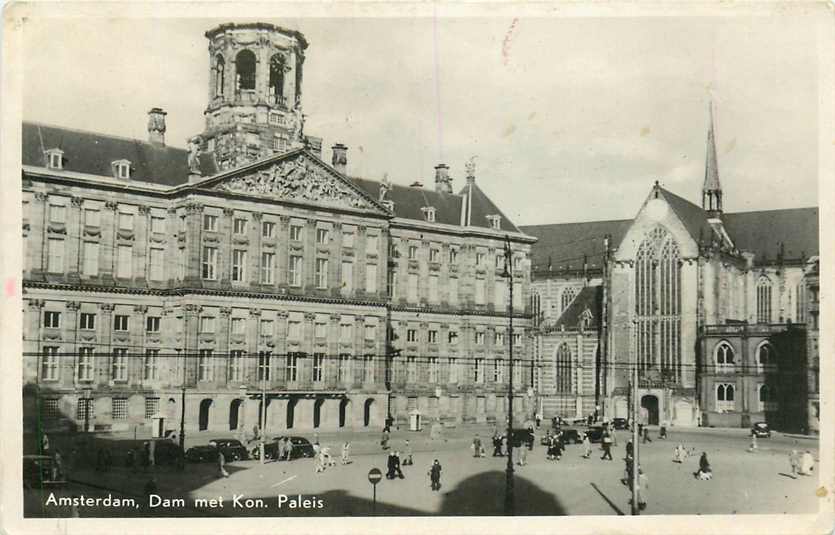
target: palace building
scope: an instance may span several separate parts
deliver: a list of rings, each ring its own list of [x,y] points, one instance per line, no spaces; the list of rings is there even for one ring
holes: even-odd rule
[[[675,194],[655,182],[634,219],[528,226],[520,230],[539,239],[533,250],[532,306],[536,329],[537,389],[544,416],[584,416],[597,411],[607,417],[630,417],[632,369],[639,367],[638,394],[644,423],[684,426],[746,426],[760,420],[779,428],[817,430],[819,422],[817,333],[818,327],[817,280],[819,245],[818,208],[806,208],[733,213],[724,212],[711,113],[701,206]]]
[[[243,431],[264,423],[268,434],[293,430],[381,429],[387,416],[404,423],[412,414],[443,423],[505,421],[508,409],[507,391],[511,353],[518,393],[513,412],[520,418],[534,412],[531,322],[529,318],[530,249],[535,240],[516,227],[478,186],[473,165],[455,192],[447,165],[434,168],[434,189],[350,176],[347,146],[334,144],[330,164],[322,160],[322,139],[306,135],[302,110],[302,73],[307,42],[300,33],[269,24],[225,24],[208,31],[210,76],[205,130],[188,141],[188,150],[166,144],[166,111],[150,109],[147,141],[26,122],[22,131],[24,342],[24,429],[150,430],[156,436],[184,425],[187,432]],[[511,309],[515,320],[512,337],[507,325]]]

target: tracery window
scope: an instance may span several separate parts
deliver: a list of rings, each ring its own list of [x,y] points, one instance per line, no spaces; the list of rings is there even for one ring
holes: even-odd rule
[[[571,303],[572,303],[576,296],[576,290],[571,287],[564,289],[561,295],[561,313],[565,311]]]
[[[774,347],[769,342],[765,341],[756,348],[756,360],[758,373],[773,371],[776,369],[776,357]]]
[[[571,352],[569,346],[565,343],[563,343],[557,348],[555,362],[556,362],[555,385],[557,392],[571,392],[571,376],[572,372],[571,357]]]
[[[733,384],[718,384],[716,387],[716,407],[718,411],[733,411],[735,408],[735,388]]]
[[[284,90],[285,63],[282,55],[276,53],[270,60],[269,83],[269,96],[275,104],[284,104],[283,100]]]
[[[733,371],[734,365],[734,351],[731,345],[727,341],[722,341],[716,346],[715,355],[715,360],[717,368],[721,371]]]
[[[662,374],[673,379],[679,379],[681,372],[681,272],[679,247],[671,234],[665,228],[658,226],[648,233],[638,249],[635,266],[636,323],[635,342],[639,365],[643,369],[660,369]]]
[[[249,50],[242,50],[236,57],[236,86],[237,90],[254,90],[256,78],[256,58],[254,53]]]
[[[769,278],[763,275],[759,279],[756,286],[757,294],[757,323],[770,323],[772,316],[771,312],[772,294],[772,284]]]

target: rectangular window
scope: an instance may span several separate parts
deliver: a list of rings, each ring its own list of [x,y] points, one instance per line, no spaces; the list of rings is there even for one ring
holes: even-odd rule
[[[150,279],[154,281],[162,281],[164,277],[164,250],[160,248],[150,248]]]
[[[302,256],[290,256],[289,261],[289,285],[296,287],[300,287],[302,283]]]
[[[476,262],[476,266],[479,267],[484,265],[485,261],[486,254],[483,252],[477,252],[475,258]]]
[[[350,324],[340,324],[340,341],[348,343],[352,342],[353,330],[353,326]]]
[[[418,274],[410,273],[408,277],[408,293],[407,297],[408,301],[414,303],[418,301]]]
[[[327,337],[327,323],[320,323],[318,322],[314,324],[314,337],[318,339],[322,339]]]
[[[406,341],[412,343],[418,342],[417,341],[417,333],[416,329],[408,329],[407,332]]]
[[[124,332],[129,330],[129,321],[130,317],[127,315],[114,315],[114,331],[120,331]]]
[[[325,228],[317,228],[316,237],[316,243],[320,245],[327,245],[329,241],[329,229]]]
[[[522,346],[523,336],[521,333],[514,333],[513,336],[513,340],[514,346]]]
[[[159,413],[159,398],[154,397],[154,398],[149,397],[145,399],[145,419],[152,419],[155,415]]]
[[[41,418],[45,420],[53,420],[59,418],[60,415],[58,399],[56,398],[41,399]]]
[[[366,234],[366,253],[372,255],[378,254],[379,246],[379,240],[378,235],[374,234]]]
[[[56,346],[44,346],[41,370],[41,376],[42,380],[51,381],[56,381],[59,377],[59,359],[58,354],[59,348]]]
[[[377,266],[374,264],[366,264],[366,293],[377,293]]]
[[[179,218],[179,232],[184,233],[186,232],[187,228],[186,216],[184,215],[180,215]]]
[[[234,234],[239,235],[246,235],[247,231],[248,224],[248,220],[245,218],[235,218],[233,224],[233,230]]]
[[[151,216],[151,233],[163,234],[165,231],[165,218],[157,216]]]
[[[147,381],[153,381],[158,379],[158,371],[159,349],[146,349],[144,360],[144,371],[143,378]]]
[[[81,347],[79,350],[79,355],[77,376],[79,381],[91,381],[93,378],[93,347]]]
[[[213,349],[200,349],[198,356],[198,381],[213,381]]]
[[[247,252],[244,250],[236,250],[238,249],[232,251],[232,270],[231,277],[233,282],[241,282],[245,281],[246,274]]]
[[[365,340],[370,341],[374,341],[376,338],[376,324],[365,324]]]
[[[344,294],[350,294],[353,290],[353,263],[349,262],[343,261],[341,265],[341,289]]]
[[[438,382],[438,357],[430,357],[428,360],[428,382],[433,384]]]
[[[342,246],[346,248],[353,248],[355,239],[355,232],[354,227],[350,226],[342,226]]]
[[[439,277],[436,275],[430,275],[428,281],[429,279],[428,290],[429,295],[428,298],[430,303],[438,303],[439,299],[438,294],[438,283]]]
[[[87,420],[91,420],[95,417],[94,412],[94,399],[80,398],[78,400],[76,412],[76,420],[82,421]]]
[[[204,246],[203,248],[202,263],[202,278],[206,280],[216,280],[217,276],[217,262],[218,252],[217,248]]]
[[[495,359],[494,362],[493,379],[495,383],[503,383],[503,376],[504,364],[503,359]]]
[[[270,381],[270,370],[271,352],[267,351],[260,351],[258,357],[258,381]]]
[[[338,359],[339,357],[337,372],[337,381],[341,384],[351,383],[351,375],[350,362],[351,358],[350,354],[343,354],[345,353],[339,355]]]
[[[111,405],[112,420],[123,420],[127,419],[127,398],[112,398]]]
[[[416,357],[410,356],[406,358],[407,364],[407,383],[414,384],[417,380],[417,366]]]
[[[484,345],[485,343],[485,333],[482,331],[480,331],[475,333],[475,344],[478,345]]]
[[[458,260],[458,249],[453,247],[449,249],[449,264],[452,265],[456,265]]]
[[[523,363],[518,359],[513,359],[512,364],[513,362],[513,380],[514,384],[521,386],[524,384],[522,379],[523,375],[524,367]]]
[[[64,257],[64,241],[60,239],[48,239],[48,249],[47,268],[50,273],[63,273],[64,269],[63,259]]]
[[[262,319],[260,322],[260,334],[262,338],[270,338],[274,336],[274,321],[271,319]]]
[[[474,383],[478,384],[483,383],[484,377],[484,372],[483,368],[484,364],[484,358],[476,358],[474,364]]]
[[[100,227],[100,211],[95,209],[84,209],[84,222],[85,226],[94,227]]]
[[[203,230],[208,231],[217,232],[218,217],[217,215],[209,214],[204,214],[203,219]]]
[[[245,332],[245,318],[231,318],[231,333],[235,335],[243,335]]]
[[[179,278],[181,280],[185,279],[187,265],[186,252],[186,248],[177,248],[177,266]]]
[[[408,250],[408,259],[411,260],[415,260],[417,259],[418,251],[418,246],[414,245],[409,245]]]
[[[301,322],[297,321],[290,321],[288,324],[288,339],[294,341],[299,341],[301,338]]]
[[[436,330],[429,330],[427,339],[429,344],[436,344],[438,341],[438,331]]]
[[[315,265],[315,276],[317,288],[322,289],[326,289],[328,284],[328,259],[318,258],[317,257]]]
[[[57,223],[62,224],[66,222],[66,207],[61,205],[52,205],[52,203],[49,207],[49,221],[52,223]]]
[[[302,237],[303,225],[291,224],[290,229],[290,240],[295,241],[301,241]]]
[[[261,255],[261,277],[260,279],[262,284],[274,284],[275,253],[263,252]]]
[[[275,223],[270,221],[263,221],[262,224],[262,237],[270,239],[274,238],[275,234]]]
[[[301,354],[296,352],[292,352],[287,354],[286,361],[286,380],[292,382],[297,381],[298,359]]]
[[[146,332],[151,333],[159,333],[160,331],[161,317],[153,316],[148,316],[146,319]]]
[[[395,268],[392,268],[387,271],[387,283],[388,297],[392,299],[396,299],[398,295],[397,286],[397,274]]]
[[[323,378],[324,357],[325,353],[318,352],[314,353],[313,357],[312,378],[313,382],[321,382]]]
[[[440,257],[440,253],[439,249],[432,247],[434,248],[430,248],[429,255],[429,262],[431,262],[435,263],[439,262]]]
[[[118,381],[122,382],[127,380],[127,348],[114,348],[112,355],[111,378],[114,381]]]
[[[242,380],[243,376],[242,369],[243,371],[244,353],[242,350],[231,350],[229,358],[229,380],[233,382],[238,382]]]
[[[455,306],[459,303],[459,282],[458,278],[450,278],[448,290],[449,290],[449,304]]]
[[[475,293],[474,300],[477,305],[481,305],[485,304],[485,280],[476,278],[475,283]]]
[[[451,345],[457,345],[459,339],[457,331],[451,330],[448,333],[448,343]]]
[[[504,346],[504,333],[502,332],[495,332],[494,339],[494,345],[500,347]]]
[[[215,317],[202,316],[199,321],[200,329],[200,333],[215,333]]]
[[[363,355],[364,371],[364,383],[374,383],[375,366],[374,361],[374,356],[369,354]]]
[[[448,382],[452,384],[457,384],[459,381],[458,367],[458,363],[456,358],[448,358],[449,372],[449,377]]]
[[[118,229],[123,230],[130,231],[134,229],[134,218],[133,214],[128,213],[120,212],[118,216]]]
[[[505,300],[506,290],[507,283],[503,281],[496,281],[495,286],[494,303],[497,308],[504,308],[507,304]]]
[[[117,249],[118,250],[117,273],[116,277],[127,279],[132,277],[132,265],[133,259],[132,257],[133,247],[128,245],[119,245]]]
[[[43,326],[47,328],[60,328],[60,323],[61,313],[56,311],[44,311],[44,317]]]
[[[84,242],[83,251],[83,274],[87,276],[97,276],[99,268],[99,244],[91,242]]]

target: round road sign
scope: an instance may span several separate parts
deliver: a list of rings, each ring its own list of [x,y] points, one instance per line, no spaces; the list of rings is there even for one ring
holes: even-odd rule
[[[368,480],[372,485],[376,485],[382,478],[382,474],[380,470],[376,468],[372,468],[368,474]]]

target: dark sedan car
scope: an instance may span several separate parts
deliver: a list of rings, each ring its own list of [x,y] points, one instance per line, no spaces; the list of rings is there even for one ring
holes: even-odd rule
[[[612,421],[612,428],[616,430],[625,430],[629,429],[628,422],[627,418],[614,418]]]
[[[278,447],[279,441],[289,437],[292,446],[290,460],[303,457],[312,458],[315,452],[312,444],[306,438],[295,436],[287,437],[281,436],[277,436],[271,441],[265,442],[264,448],[266,459],[276,459],[278,455]],[[250,454],[253,459],[260,459],[260,451],[258,443],[250,450]]]
[[[64,475],[61,471],[60,466],[56,463],[54,458],[46,455],[23,455],[23,482],[24,488],[41,488],[45,486],[58,485],[63,485],[66,483]]]
[[[168,440],[156,440],[154,446],[154,455],[155,463],[159,465],[170,464],[176,464],[182,453],[182,450],[179,445]]]
[[[766,422],[757,422],[752,425],[751,434],[759,438],[771,438],[771,430]]]
[[[247,449],[237,439],[216,439],[211,441],[206,445],[189,448],[186,452],[186,459],[192,462],[209,462],[216,461],[218,456],[218,452],[223,452],[225,460],[229,462],[248,459],[249,455]]]
[[[602,441],[603,433],[604,430],[602,426],[595,425],[588,428],[586,432],[588,435],[591,443],[598,443]]]

